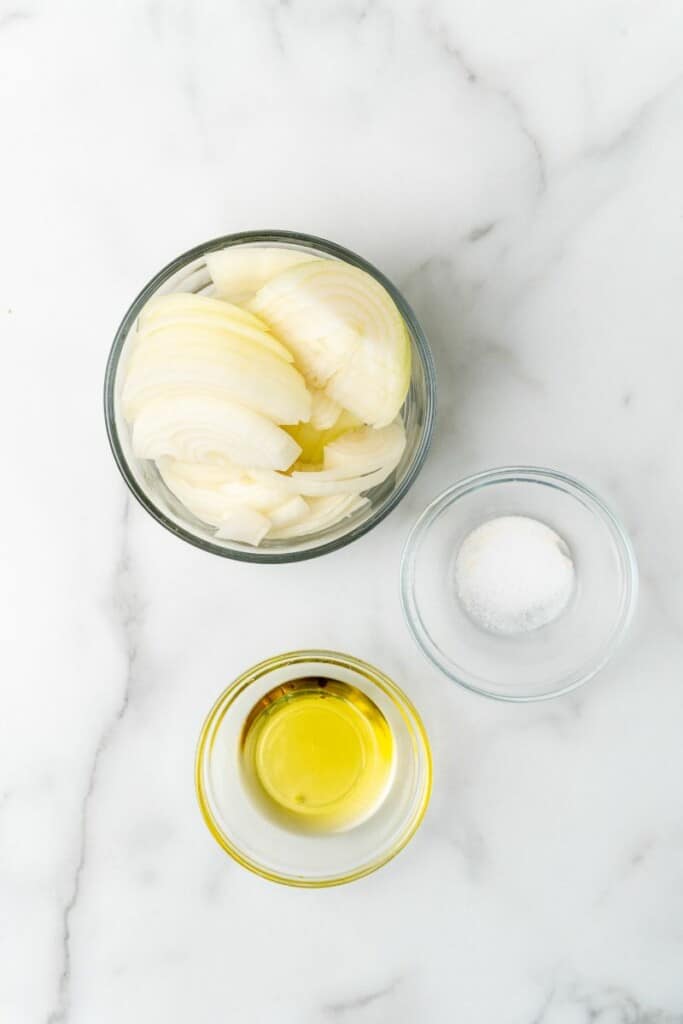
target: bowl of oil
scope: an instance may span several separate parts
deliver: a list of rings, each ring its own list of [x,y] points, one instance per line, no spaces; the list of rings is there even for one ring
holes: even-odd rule
[[[199,805],[208,828],[224,850],[245,867],[270,880],[301,887],[325,887],[355,880],[381,867],[405,846],[420,825],[428,804],[432,778],[431,755],[425,729],[414,707],[396,684],[376,668],[348,655],[316,650],[287,653],[262,662],[241,675],[220,696],[204,722],[197,749],[195,778]]]

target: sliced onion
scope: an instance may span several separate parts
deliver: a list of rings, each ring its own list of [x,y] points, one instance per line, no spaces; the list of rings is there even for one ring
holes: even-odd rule
[[[362,493],[383,482],[397,466],[405,447],[405,433],[402,422],[398,421],[380,430],[368,427],[347,431],[325,445],[323,469],[295,470],[289,474],[292,484],[301,495],[312,496],[331,495],[337,493]]]
[[[357,495],[376,486],[385,480],[391,471],[386,471],[382,469],[362,476],[346,477],[341,470],[297,471],[291,473],[290,478],[295,489],[302,495],[314,497],[341,494]]]
[[[323,388],[333,400],[371,425],[383,427],[395,419],[405,398],[409,384],[411,355],[409,336],[404,322],[395,304],[384,288],[370,275],[355,267],[338,261],[322,260],[315,263],[304,263],[277,276],[260,289],[249,307],[268,324],[294,353],[295,361],[312,385]]]
[[[407,394],[410,382],[411,361],[409,336],[403,325],[405,345],[396,359],[386,358],[384,353],[379,355],[375,343],[366,338],[352,354],[347,363],[328,380],[325,390],[330,397],[356,415],[364,422],[380,428],[392,422],[400,411]]]
[[[311,389],[311,395],[312,399],[310,419],[310,423],[313,428],[320,431],[324,431],[333,428],[341,416],[342,410],[341,406],[328,396],[324,391],[317,389]]]
[[[248,307],[263,319],[293,353],[297,364],[313,386],[322,388],[332,376],[348,359],[351,353],[361,342],[355,323],[344,318],[329,300],[325,290],[325,282],[330,273],[336,274],[336,268],[345,266],[335,261],[319,261],[300,265],[284,272],[271,280],[257,294]],[[321,270],[324,280],[320,281],[318,275]]]
[[[226,483],[243,478],[246,472],[244,467],[238,466],[222,458],[211,463],[186,462],[165,456],[159,459],[157,463],[162,477],[173,491],[173,487],[170,482],[197,488],[216,490]]]
[[[295,495],[269,511],[268,515],[271,521],[272,528],[279,529],[295,525],[303,521],[310,513],[310,505],[299,495]]]
[[[403,453],[406,443],[405,432],[401,419],[397,420],[385,427],[376,430],[369,427],[348,431],[326,444],[324,452],[324,468],[331,470],[343,470],[350,476],[355,474],[362,475],[384,469],[388,473],[396,467]]]
[[[166,485],[169,489],[191,513],[204,522],[213,526],[217,526],[231,510],[231,506],[217,487],[189,481],[183,469],[191,464],[179,463],[169,458],[164,458],[157,461],[160,474]]]
[[[122,407],[126,418],[133,419],[150,400],[193,390],[239,402],[279,423],[293,424],[309,418],[311,409],[311,397],[300,374],[294,367],[240,336],[188,325],[164,328],[160,333],[164,344],[142,345],[131,354],[122,394]]]
[[[311,498],[308,502],[309,510],[309,515],[298,522],[289,526],[280,528],[272,527],[268,534],[268,539],[290,539],[325,529],[341,521],[368,503],[368,499],[355,495],[337,494],[324,497]]]
[[[271,523],[268,517],[250,508],[237,506],[228,512],[220,524],[214,535],[218,538],[240,542],[254,546],[258,546],[269,530]]]
[[[362,424],[349,413],[343,409],[334,426],[325,430],[318,430],[309,422],[303,422],[299,424],[286,427],[287,431],[301,447],[302,451],[299,462],[295,469],[316,467],[322,468],[325,446],[349,429],[354,429]]]
[[[157,319],[177,315],[185,315],[191,313],[212,313],[219,316],[226,316],[258,329],[263,329],[263,322],[251,312],[222,299],[186,292],[172,292],[166,294],[153,296],[145,305],[140,315],[140,323],[146,325]]]
[[[139,317],[137,332],[137,344],[152,340],[159,340],[157,333],[165,328],[183,326],[201,327],[239,335],[260,345],[286,362],[293,362],[293,356],[283,344],[273,337],[264,321],[235,305],[204,296],[181,293],[174,293],[153,299],[145,307]]]
[[[218,295],[233,302],[242,301],[252,296],[273,277],[296,265],[314,260],[313,256],[299,250],[283,248],[250,246],[230,246],[225,249],[206,255],[206,262]]]
[[[235,508],[248,509],[270,517],[274,509],[274,520],[279,524],[283,517],[286,524],[308,511],[306,504],[299,498],[293,499],[276,474],[254,474],[240,467],[224,462],[214,465],[182,462],[165,457],[158,460],[159,471],[166,485],[191,512],[206,523],[216,526],[222,525]],[[298,502],[297,507],[286,508],[294,502]]]
[[[133,423],[132,442],[134,452],[138,458],[157,459],[165,455],[184,461],[194,462],[209,461],[211,456],[221,456],[246,467],[285,470],[295,461],[301,450],[294,440],[282,429],[263,416],[241,405],[209,395],[196,395],[188,394],[156,399],[146,404]]]

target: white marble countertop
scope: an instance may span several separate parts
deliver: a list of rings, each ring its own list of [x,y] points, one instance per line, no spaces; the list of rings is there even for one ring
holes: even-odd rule
[[[230,1020],[246,1024],[671,1024],[683,1022],[683,592],[681,421],[683,286],[683,5],[663,0],[526,1],[249,0],[91,3],[1,0],[0,13],[2,144],[0,319],[3,345],[3,673],[0,724],[0,1020],[5,1024],[211,1024]],[[379,529],[337,555],[285,568],[241,566],[202,554],[163,531],[128,497],[107,447],[101,410],[102,371],[115,326],[138,288],[171,257],[216,234],[256,227],[289,227],[330,237],[368,257],[404,289],[428,332],[438,366],[440,405],[433,453],[410,495]],[[365,657],[393,675],[419,705],[435,747],[436,786],[427,821],[405,853],[376,875],[341,889],[303,893],[264,882],[231,863],[203,828],[195,803],[191,765],[198,728],[212,700],[236,673],[268,654],[307,645],[334,647]],[[398,593],[399,553],[414,517],[444,485],[472,471],[511,462],[551,465],[583,478],[615,505],[632,533],[642,570],[642,600],[627,646],[603,676],[571,697],[535,706],[499,706],[449,685],[419,654],[402,621]]]

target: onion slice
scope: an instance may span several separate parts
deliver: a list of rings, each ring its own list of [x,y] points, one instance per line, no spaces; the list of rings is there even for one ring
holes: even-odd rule
[[[388,426],[378,430],[368,427],[348,431],[325,445],[323,469],[295,470],[289,476],[293,485],[300,494],[307,496],[324,496],[339,493],[358,494],[382,483],[397,466],[405,447],[405,432],[400,419]]]
[[[324,469],[329,470],[343,470],[349,475],[361,475],[385,469],[388,473],[396,467],[405,449],[406,441],[404,426],[402,420],[398,419],[384,428],[374,429],[367,427],[348,431],[326,444],[324,451]]]
[[[269,518],[251,508],[236,506],[227,513],[216,531],[215,537],[222,539],[226,539],[243,543],[253,546],[258,546],[269,530],[271,523]]]
[[[310,505],[299,495],[295,495],[276,507],[270,510],[268,514],[273,528],[278,529],[297,525],[310,515]]]
[[[280,424],[295,424],[310,418],[312,400],[303,379],[295,368],[259,346],[238,335],[190,325],[165,327],[158,332],[159,344],[143,345],[133,351],[129,360],[122,395],[122,408],[127,419],[133,419],[150,400],[192,390],[225,398],[243,404]]]
[[[248,246],[230,246],[222,250],[207,254],[206,262],[218,295],[233,302],[243,302],[251,297],[273,277],[294,266],[315,260],[314,256],[300,250],[272,247]]]
[[[159,340],[156,333],[165,328],[182,326],[210,328],[241,336],[260,345],[286,362],[293,362],[293,356],[283,344],[273,337],[264,321],[235,305],[205,296],[182,293],[173,293],[153,298],[144,308],[138,320],[137,344],[152,340]]]
[[[275,277],[260,289],[248,307],[266,322],[293,353],[297,364],[312,386],[324,388],[328,396],[366,423],[379,427],[389,424],[397,416],[408,390],[411,363],[410,340],[404,321],[389,294],[375,278],[358,268],[338,261],[320,260],[299,265]]]
[[[343,411],[340,405],[328,396],[324,391],[317,389],[311,389],[311,396],[312,400],[310,418],[310,423],[313,428],[320,431],[324,431],[333,428],[339,419]]]
[[[280,528],[271,528],[268,534],[268,539],[290,539],[326,529],[349,516],[369,503],[367,499],[357,495],[336,494],[322,497],[308,499],[309,515],[295,524]]]
[[[132,433],[132,445],[137,458],[158,459],[164,455],[190,462],[211,461],[211,457],[220,456],[246,467],[285,470],[295,461],[301,450],[299,445],[283,430],[265,417],[241,405],[209,395],[188,394],[154,399],[146,404],[134,421]]]

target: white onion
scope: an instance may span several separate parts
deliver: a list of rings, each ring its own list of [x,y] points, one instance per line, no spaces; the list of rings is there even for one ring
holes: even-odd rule
[[[266,535],[271,525],[268,517],[252,509],[245,507],[235,507],[228,512],[219,526],[215,534],[217,538],[226,539],[243,543],[256,547]]]
[[[361,475],[385,469],[388,473],[396,467],[405,448],[406,442],[404,427],[400,419],[383,428],[375,429],[367,427],[348,431],[326,445],[324,451],[324,468],[331,470],[344,470],[349,475]]]
[[[309,516],[310,512],[310,506],[299,494],[289,498],[281,504],[270,510],[268,514],[273,528],[278,529],[296,525]]]
[[[242,246],[231,246],[217,252],[209,253],[206,257],[207,265],[218,294],[232,301],[244,301],[253,295],[273,277],[296,265],[314,260],[313,256],[299,250],[272,247]]]
[[[276,276],[260,289],[249,307],[270,326],[293,352],[298,366],[313,386],[322,387],[333,400],[371,425],[383,427],[395,419],[406,396],[410,375],[410,340],[403,320],[395,304],[384,288],[372,276],[357,268],[338,261],[322,260],[315,263],[305,263]]]
[[[266,324],[256,316],[234,305],[208,297],[188,294],[171,294],[152,299],[144,308],[138,320],[136,345],[147,341],[164,340],[158,333],[170,327],[201,327],[240,336],[258,344],[286,362],[293,362],[293,357],[287,348],[270,333]]]
[[[142,345],[133,352],[128,365],[122,394],[123,410],[127,418],[133,419],[150,400],[193,390],[239,402],[279,423],[292,424],[310,419],[311,397],[301,376],[296,369],[252,342],[233,334],[216,332],[206,328],[187,326],[166,327],[160,334],[164,344]]]
[[[311,406],[310,421],[311,425],[317,430],[323,431],[332,428],[338,420],[342,412],[341,406],[328,396],[324,391],[312,388],[311,393],[312,402]]]
[[[283,430],[265,417],[240,405],[210,395],[188,395],[160,398],[146,404],[134,421],[132,435],[133,450],[138,458],[157,459],[166,455],[185,461],[194,462],[206,461],[212,456],[222,456],[243,466],[285,470],[295,461],[301,450],[299,445]]]
[[[324,497],[312,498],[308,500],[309,510],[309,515],[297,523],[287,527],[271,529],[268,534],[268,539],[291,539],[328,528],[343,520],[368,503],[368,499],[355,495],[336,494]]]

